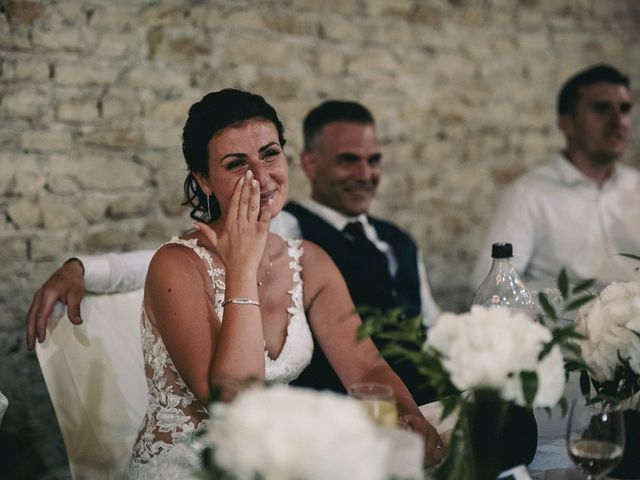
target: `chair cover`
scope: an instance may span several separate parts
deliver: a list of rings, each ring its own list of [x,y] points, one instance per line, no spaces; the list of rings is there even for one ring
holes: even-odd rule
[[[82,325],[75,326],[70,323],[65,311],[50,321],[45,342],[37,345],[37,355],[63,437],[72,474],[75,479],[116,479],[127,478],[128,455],[145,412],[147,403],[147,391],[140,337],[140,317],[142,302],[142,289],[130,292],[104,295],[87,295],[81,304]]]

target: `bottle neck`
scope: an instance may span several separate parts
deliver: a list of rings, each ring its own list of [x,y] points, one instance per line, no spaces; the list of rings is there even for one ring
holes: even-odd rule
[[[515,274],[517,277],[517,273],[516,273],[512,263],[512,257],[507,258],[493,258],[492,265],[490,271],[491,276],[495,279],[497,274],[503,277]]]

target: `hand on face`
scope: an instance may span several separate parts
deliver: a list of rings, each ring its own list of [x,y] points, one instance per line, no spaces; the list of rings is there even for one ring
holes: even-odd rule
[[[218,220],[213,227],[200,222],[193,223],[195,227],[206,236],[229,272],[236,272],[255,275],[266,245],[274,203],[271,198],[261,206],[259,181],[255,180],[252,171],[248,170],[245,176],[241,177],[238,181],[230,201],[229,208],[225,216]]]

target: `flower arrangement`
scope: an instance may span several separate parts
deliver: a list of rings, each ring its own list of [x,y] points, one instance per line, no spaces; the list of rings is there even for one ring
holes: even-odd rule
[[[636,454],[640,441],[640,414],[637,403],[640,390],[640,282],[612,282],[597,296],[587,291],[596,281],[586,280],[571,289],[564,270],[558,275],[558,287],[561,293],[565,312],[578,309],[575,343],[566,350],[571,357],[567,363],[567,370],[580,370],[581,389],[589,404],[601,404],[605,406],[615,406],[624,409],[625,427],[627,431],[627,445],[621,461],[610,474],[614,478],[636,478],[640,476],[640,466]],[[554,320],[559,318],[550,302],[541,296],[540,300],[548,316]],[[619,254],[639,261],[640,257],[629,254]]]
[[[590,303],[583,306],[578,313],[578,330],[584,337],[580,344],[582,358],[588,369],[596,394],[591,400],[593,402],[616,403],[629,398],[640,391],[640,282],[628,282],[622,283],[614,282],[608,286]]]
[[[534,406],[553,407],[562,399],[565,383],[565,371],[560,345],[569,334],[565,332],[559,336],[541,324],[533,322],[529,316],[504,308],[474,306],[470,312],[461,314],[443,313],[424,342],[420,334],[419,319],[402,319],[398,312],[372,312],[361,331],[361,335],[373,334],[391,341],[384,353],[403,356],[415,364],[425,383],[437,391],[444,407],[443,418],[455,412],[458,418],[452,434],[448,457],[432,475],[437,479],[496,478],[502,466],[503,421],[514,405],[530,408]]]
[[[469,313],[457,315],[449,313],[443,314],[429,334],[424,348],[441,358],[442,366],[449,375],[451,381],[458,391],[485,389],[495,390],[503,400],[527,407],[543,407],[556,405],[562,396],[565,384],[562,354],[557,346],[541,357],[544,346],[552,341],[552,333],[542,325],[531,321],[526,315],[503,308],[489,308],[474,306]]]
[[[243,391],[230,403],[213,403],[210,408],[210,419],[200,439],[206,447],[203,451],[203,477],[212,479],[261,480],[385,480],[396,476],[408,479],[422,478],[422,442],[418,436],[409,432],[395,432],[402,436],[405,446],[415,453],[409,460],[403,450],[403,466],[393,462],[394,449],[398,446],[398,437],[375,426],[357,400],[327,391],[320,392],[308,389],[287,387],[282,384],[268,387],[254,387]]]

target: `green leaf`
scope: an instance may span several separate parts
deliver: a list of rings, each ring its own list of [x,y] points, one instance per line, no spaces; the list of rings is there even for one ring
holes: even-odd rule
[[[568,296],[569,286],[569,282],[567,273],[565,268],[562,268],[558,276],[557,281],[558,288],[564,300],[566,300]]]
[[[556,339],[552,339],[552,340],[544,345],[542,350],[541,351],[538,356],[538,360],[540,361],[546,357],[550,352],[557,342],[556,343]]]
[[[572,293],[575,294],[584,291],[588,291],[588,289],[592,287],[596,282],[596,280],[594,279],[586,279],[579,283],[573,288]]]
[[[629,258],[640,261],[640,256],[635,255],[631,254],[621,253],[616,254],[618,255]]]
[[[538,377],[536,371],[520,371],[520,377],[522,384],[523,393],[527,406],[531,407],[535,398],[538,388]]]
[[[547,315],[553,319],[557,319],[557,315],[555,309],[549,300],[547,295],[543,292],[539,292],[538,296],[539,302],[542,306],[543,310]]]
[[[594,299],[594,295],[590,294],[573,300],[565,307],[565,311],[570,311],[579,309],[580,307]]]
[[[558,405],[560,408],[562,416],[564,417],[566,414],[568,407],[567,399],[564,397],[563,397],[559,400]]]
[[[591,382],[588,374],[586,370],[583,370],[580,374],[580,380],[579,378],[581,392],[584,397],[588,397],[591,389]]]

